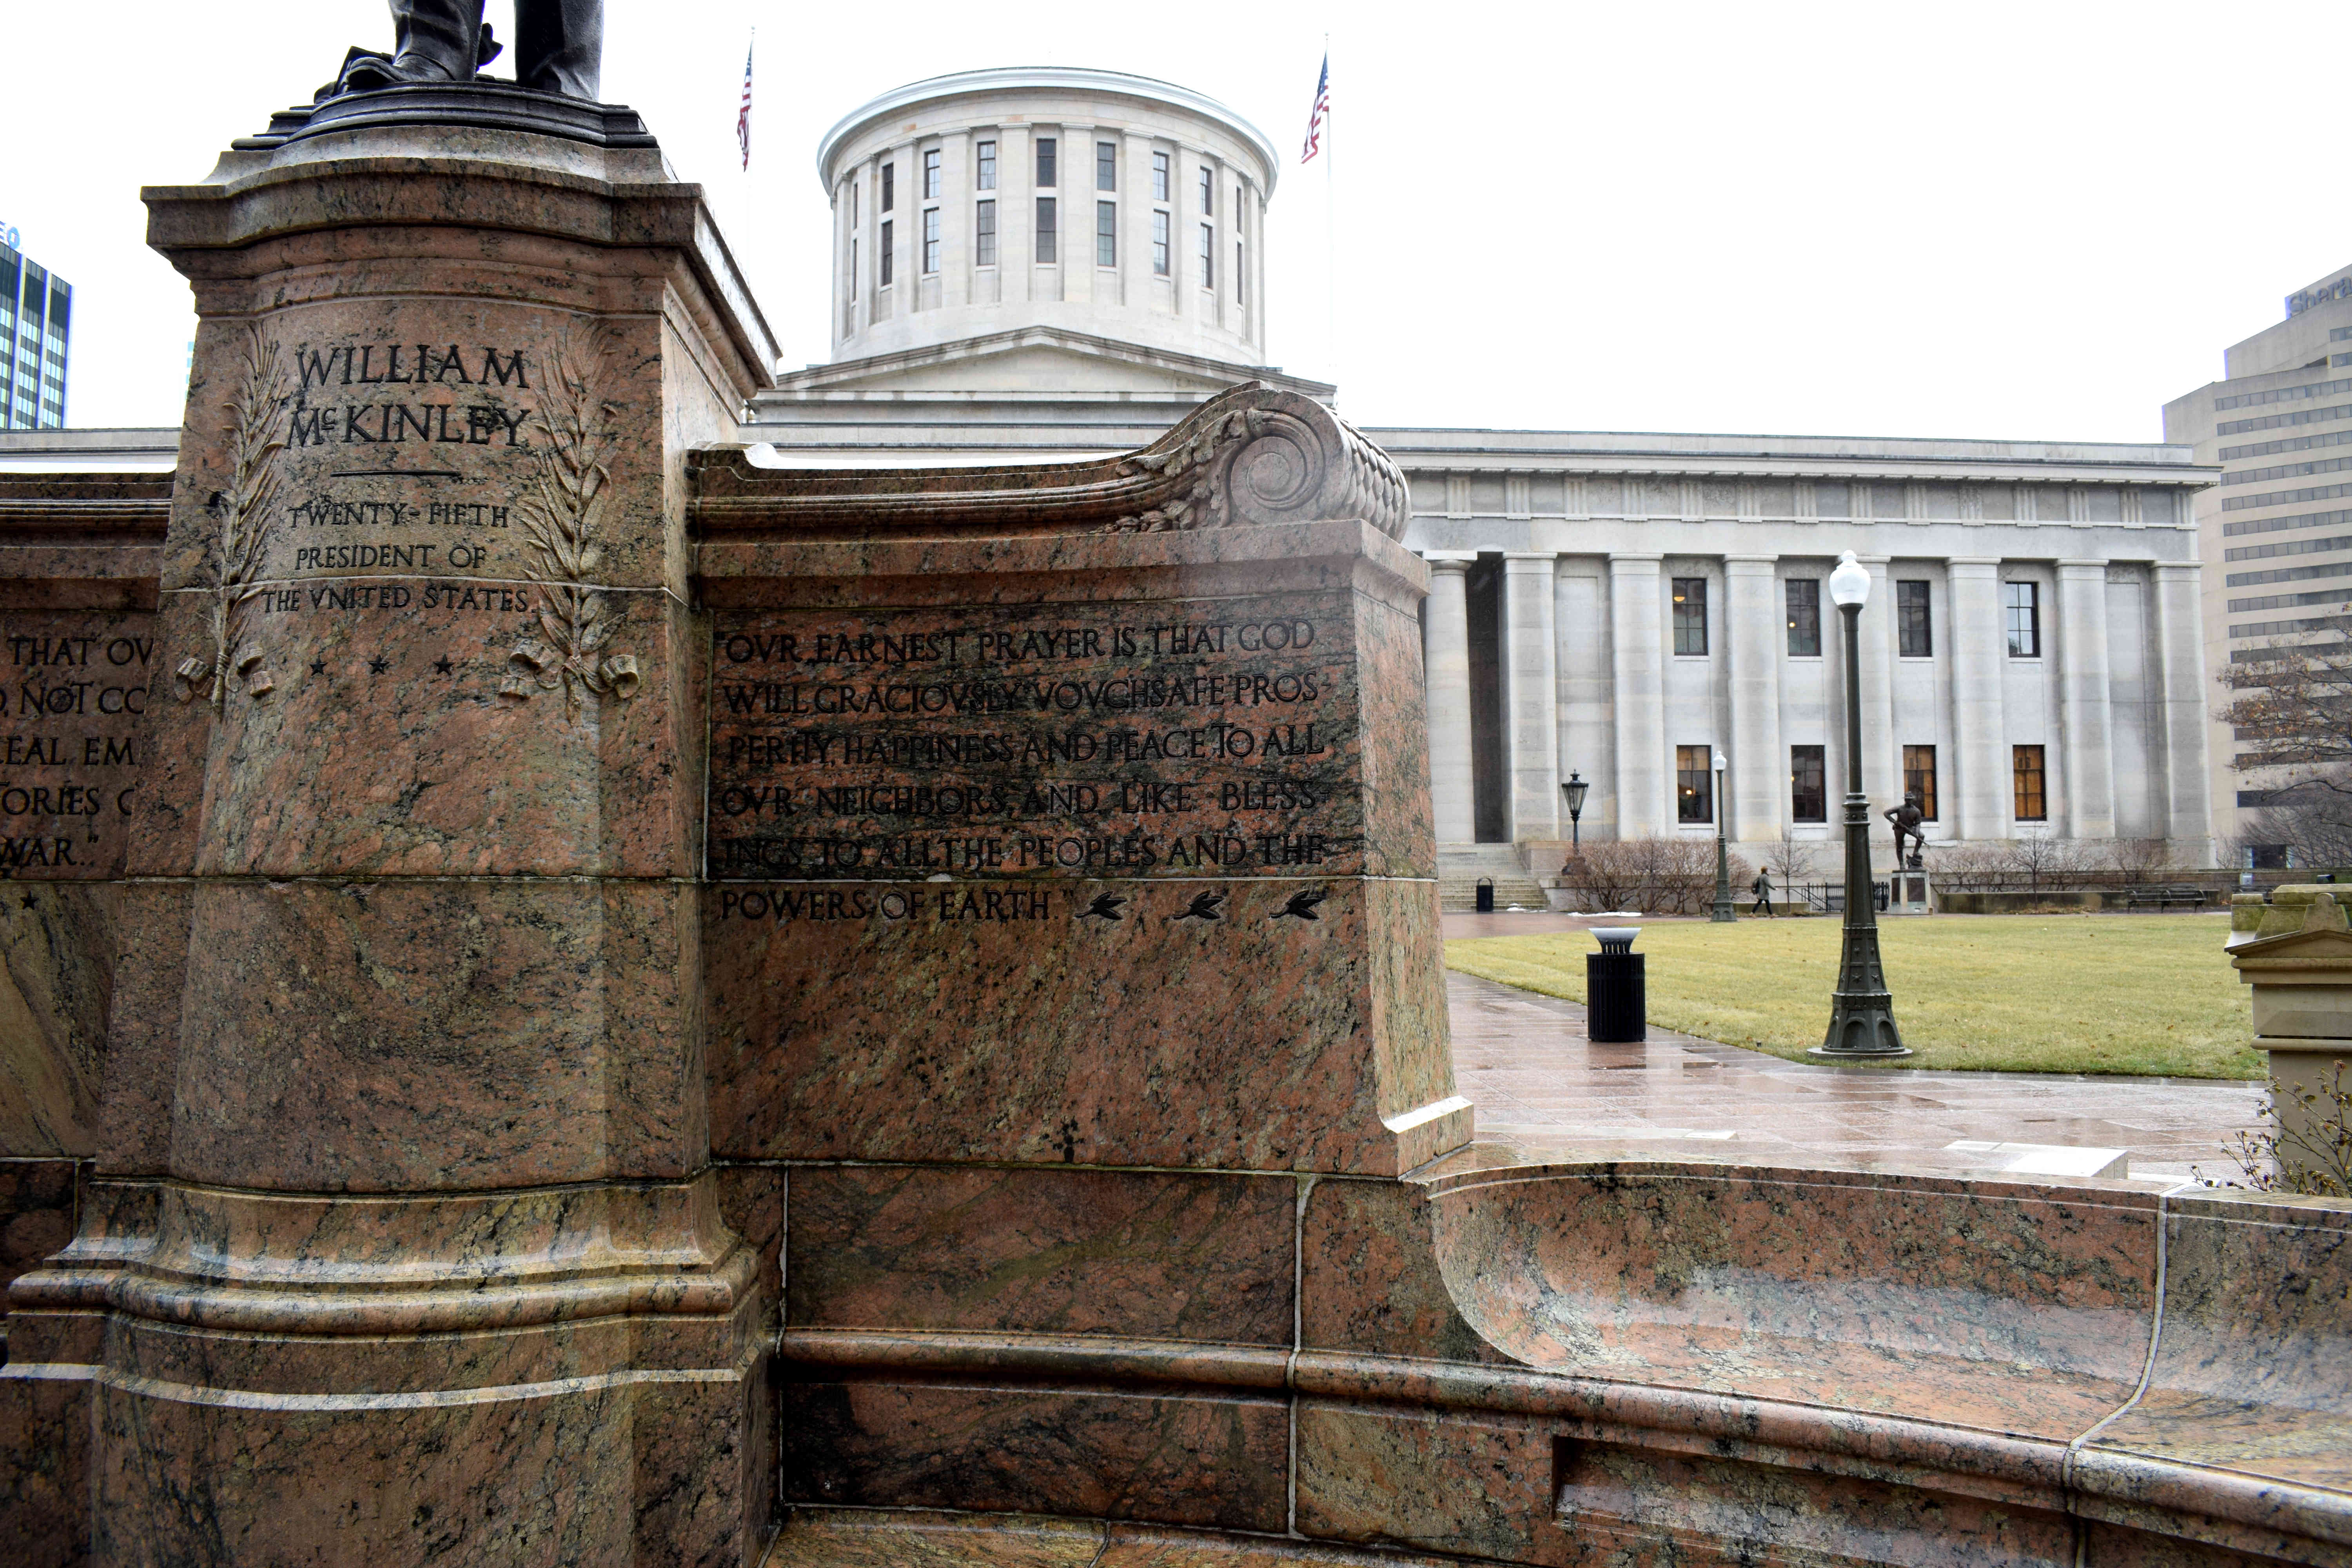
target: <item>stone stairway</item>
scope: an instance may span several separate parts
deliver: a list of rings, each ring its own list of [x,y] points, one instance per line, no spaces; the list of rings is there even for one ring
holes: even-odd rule
[[[1542,910],[1549,907],[1541,886],[1524,863],[1517,847],[1505,844],[1441,846],[1438,858],[1442,908],[1448,911],[1469,911],[1475,908],[1476,885],[1481,877],[1493,879],[1496,910],[1507,910],[1514,903],[1524,909]]]

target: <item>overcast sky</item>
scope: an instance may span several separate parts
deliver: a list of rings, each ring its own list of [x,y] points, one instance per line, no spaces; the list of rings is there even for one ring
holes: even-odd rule
[[[1286,155],[1269,220],[1269,357],[1290,371],[1340,382],[1340,407],[1361,424],[2155,440],[2162,403],[2220,375],[2221,349],[2282,318],[2281,297],[2352,260],[2352,205],[2336,174],[2347,26],[2340,6],[2315,5],[816,5],[766,0],[609,0],[604,96],[641,110],[683,178],[702,182],[793,366],[825,358],[826,206],[812,164],[818,135],[866,97],[908,81],[968,68],[1039,63],[1097,67],[1173,79],[1221,100],[1257,123]],[[143,246],[139,185],[201,178],[218,150],[331,75],[346,46],[389,40],[382,0],[129,0],[129,4],[16,6],[7,20],[16,152],[0,191],[0,220],[77,289],[69,415],[76,426],[177,424],[192,319],[185,285]],[[1333,64],[1337,266],[1328,266],[1325,165],[1295,163],[1328,26]],[[753,164],[738,168],[732,132],[745,46],[759,26]],[[492,0],[491,19],[510,38],[510,0]]]

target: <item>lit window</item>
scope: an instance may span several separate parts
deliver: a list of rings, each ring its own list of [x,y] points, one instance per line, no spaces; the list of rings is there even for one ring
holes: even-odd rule
[[[976,148],[977,175],[977,190],[994,190],[997,184],[996,162],[997,143],[992,140],[978,142]]]
[[[1165,153],[1153,153],[1152,157],[1152,198],[1156,201],[1169,201],[1171,193],[1171,155]]]
[[[1929,595],[1930,584],[1927,581],[1905,580],[1896,583],[1899,655],[1907,658],[1924,658],[1932,656],[1932,630]]]
[[[2003,584],[2010,658],[2041,658],[2038,606],[2038,584],[2011,582]]]
[[[1930,745],[1905,745],[1903,751],[1904,785],[1906,795],[1917,795],[1924,817],[1930,821],[1937,819],[1936,746]]]
[[[1097,145],[1096,173],[1097,187],[1099,192],[1116,192],[1117,145],[1113,142],[1100,142]]]
[[[1674,652],[1678,655],[1705,656],[1707,652],[1706,580],[1703,578],[1674,578],[1672,584]]]
[[[939,272],[940,236],[940,210],[936,208],[926,208],[922,215],[922,247],[921,270],[927,274]]]
[[[1791,820],[1801,823],[1821,823],[1827,821],[1827,796],[1825,774],[1825,747],[1819,745],[1798,745],[1790,747]]]
[[[881,173],[880,210],[886,212],[894,210],[895,199],[895,163],[882,165]]]
[[[1787,653],[1792,657],[1818,657],[1822,654],[1820,580],[1816,579],[1789,579],[1784,585],[1787,612]]]
[[[1055,197],[1041,197],[1036,199],[1035,259],[1041,263],[1052,263],[1057,260],[1056,205]]]
[[[1204,224],[1200,226],[1199,257],[1201,268],[1200,284],[1203,288],[1214,288],[1214,248],[1213,226]]]
[[[1099,267],[1114,267],[1117,263],[1116,226],[1117,206],[1113,202],[1097,202],[1097,260]]]
[[[924,152],[922,170],[923,199],[935,200],[940,197],[941,186],[941,153],[937,150]]]
[[[2044,752],[2043,745],[2013,745],[2013,809],[2016,821],[2043,821],[2047,819]]]
[[[1709,770],[1712,747],[1706,746],[1677,746],[1676,751],[1677,791],[1676,806],[1678,822],[1685,824],[1707,824],[1714,820],[1712,782]]]
[[[976,211],[975,236],[976,264],[980,266],[995,266],[997,260],[996,203],[992,200],[978,202]]]
[[[1205,216],[1213,216],[1213,176],[1211,168],[1203,166],[1199,169],[1199,195],[1201,213]]]
[[[1052,188],[1057,185],[1056,158],[1057,145],[1055,138],[1039,138],[1035,144],[1035,184],[1042,188]]]
[[[1155,211],[1152,216],[1152,263],[1155,275],[1169,276],[1171,269],[1170,216],[1165,211]]]
[[[887,287],[893,283],[894,266],[893,221],[886,220],[880,225],[879,264],[879,286]]]

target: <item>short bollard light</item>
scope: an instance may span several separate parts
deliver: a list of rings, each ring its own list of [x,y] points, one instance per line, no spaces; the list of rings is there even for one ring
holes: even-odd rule
[[[1591,933],[1600,942],[1601,952],[1587,954],[1587,983],[1588,1039],[1594,1043],[1638,1043],[1646,1039],[1644,955],[1633,952],[1633,943],[1641,932],[1638,927],[1594,927]]]

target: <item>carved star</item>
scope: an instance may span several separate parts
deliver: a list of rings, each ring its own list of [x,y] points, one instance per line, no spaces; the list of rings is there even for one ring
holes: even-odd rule
[[[389,668],[389,660],[381,655],[371,657],[368,666],[372,674],[383,674]]]
[[[312,661],[310,667],[310,672],[314,675],[321,675],[325,673],[327,666],[324,658],[317,658]]]
[[[436,661],[435,667],[437,671],[445,675],[451,673],[453,667],[452,662],[445,654]]]
[[[33,895],[27,893],[22,896],[22,907],[29,910],[37,908],[37,900]]]

